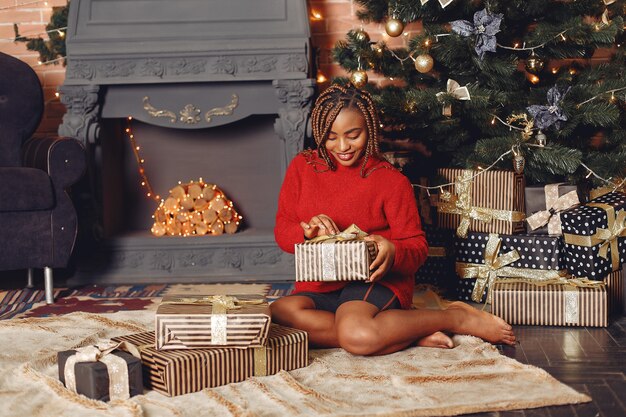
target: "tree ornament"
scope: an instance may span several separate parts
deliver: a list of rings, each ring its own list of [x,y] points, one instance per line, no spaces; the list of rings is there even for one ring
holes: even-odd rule
[[[427,73],[433,68],[434,62],[433,58],[427,52],[416,57],[414,64],[417,71],[421,73]]]
[[[358,70],[354,72],[353,72],[350,77],[350,82],[357,88],[361,88],[367,84],[368,80],[368,76],[365,70]]]
[[[536,75],[542,72],[545,66],[545,62],[543,59],[536,56],[533,51],[525,63],[525,67],[526,71],[534,75]]]
[[[400,36],[403,32],[404,28],[404,23],[400,20],[394,17],[390,17],[387,21],[385,25],[385,30],[388,35],[392,37],[396,37]]]
[[[539,130],[536,135],[536,138],[535,136],[537,146],[541,147],[545,147],[547,142],[547,138],[545,134],[540,130]]]
[[[494,14],[490,13],[486,8],[475,13],[473,17],[474,23],[464,20],[458,20],[450,22],[452,31],[464,37],[475,36],[475,50],[481,60],[483,59],[486,52],[496,52],[497,42],[496,35],[500,30],[500,25],[504,15],[499,13]]]
[[[370,37],[368,33],[362,28],[360,28],[354,31],[355,38],[359,41],[364,42],[370,43]]]
[[[521,174],[524,172],[525,164],[525,159],[523,155],[521,153],[517,147],[517,151],[514,147],[513,150],[513,170],[514,170],[516,174]]]
[[[558,129],[560,128],[560,121],[568,121],[568,117],[560,106],[565,96],[569,91],[571,87],[569,87],[563,92],[560,91],[556,85],[548,90],[547,97],[548,105],[531,105],[526,109],[530,115],[534,118],[534,124],[540,129],[546,129],[553,125]]]

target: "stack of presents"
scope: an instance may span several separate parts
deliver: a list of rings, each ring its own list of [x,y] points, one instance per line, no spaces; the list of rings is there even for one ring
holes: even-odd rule
[[[204,389],[242,381],[250,377],[276,374],[281,370],[294,370],[308,365],[308,338],[306,332],[271,323],[270,306],[263,295],[225,295],[191,296],[165,296],[156,311],[155,330],[104,340],[95,345],[58,353],[59,378],[68,389],[91,398],[103,401],[127,399],[144,392],[144,386],[168,396],[175,396],[200,391]]]
[[[440,180],[452,186],[435,195],[427,195],[424,188],[416,188],[424,228],[431,248],[427,262],[417,273],[416,283],[435,285],[449,298],[491,305],[491,311],[511,324],[561,326],[607,326],[610,313],[622,311],[623,278],[622,265],[626,257],[626,194],[607,188],[583,191],[576,186],[562,183],[526,187],[523,174],[494,170],[478,171],[450,168],[438,170]]]

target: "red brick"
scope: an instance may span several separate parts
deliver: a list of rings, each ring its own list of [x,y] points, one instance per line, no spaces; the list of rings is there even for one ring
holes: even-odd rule
[[[594,60],[599,60],[610,61],[617,50],[616,46],[611,48],[599,48],[595,50],[593,55],[592,58]]]
[[[0,52],[2,52],[10,55],[15,56],[21,59],[20,55],[29,55],[38,56],[37,52],[27,50],[25,43],[16,43],[9,41],[0,41]]]
[[[312,37],[312,42],[315,47],[330,49],[333,48],[337,41],[344,40],[345,38],[345,34],[339,33],[337,34],[314,34]]]
[[[62,120],[61,118],[48,118],[44,117],[41,122],[36,132],[37,135],[56,136],[58,131],[58,126],[61,124]]]
[[[56,86],[54,87],[43,87],[44,97],[44,101],[49,102],[54,101],[58,101],[58,99],[55,94],[57,92],[57,88]]]
[[[36,10],[32,9],[30,10],[20,9],[10,13],[6,16],[2,15],[0,18],[3,22],[8,22],[20,24],[23,23],[43,23],[47,24],[50,20],[42,20],[42,14],[40,10]]]
[[[46,118],[49,119],[61,120],[66,111],[66,109],[64,105],[58,102],[51,102],[46,105],[46,111],[45,109]]]
[[[43,86],[48,87],[57,86],[63,84],[65,77],[65,68],[59,65],[55,68],[51,68],[47,70],[44,74],[44,79]]]

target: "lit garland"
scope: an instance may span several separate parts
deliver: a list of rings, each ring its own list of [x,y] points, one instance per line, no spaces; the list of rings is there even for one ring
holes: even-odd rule
[[[15,42],[19,40],[25,39],[28,37],[35,36],[39,37],[39,36],[57,32],[60,37],[63,38],[65,37],[65,31],[67,30],[67,26],[63,27],[62,27],[49,30],[43,32],[35,33],[29,33],[20,35],[13,38],[8,38],[0,39],[0,41],[4,41]]]
[[[146,196],[158,202],[161,201],[161,197],[155,193],[152,187],[146,174],[144,164],[145,160],[139,155],[140,147],[135,140],[131,125],[132,117],[128,116],[127,119],[127,126],[125,132],[131,144],[132,151],[138,166],[138,171],[141,178],[141,186],[146,188],[147,190]]]

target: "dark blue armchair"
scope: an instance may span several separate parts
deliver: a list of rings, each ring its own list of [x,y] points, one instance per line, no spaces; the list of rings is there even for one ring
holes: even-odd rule
[[[28,286],[33,287],[33,268],[44,268],[45,294],[47,303],[53,303],[53,279],[52,268],[66,268],[77,237],[77,215],[67,190],[82,177],[86,164],[85,149],[80,142],[72,138],[53,137],[47,138],[31,138],[41,120],[44,104],[42,88],[35,72],[26,63],[0,52],[0,271],[28,269]]]

